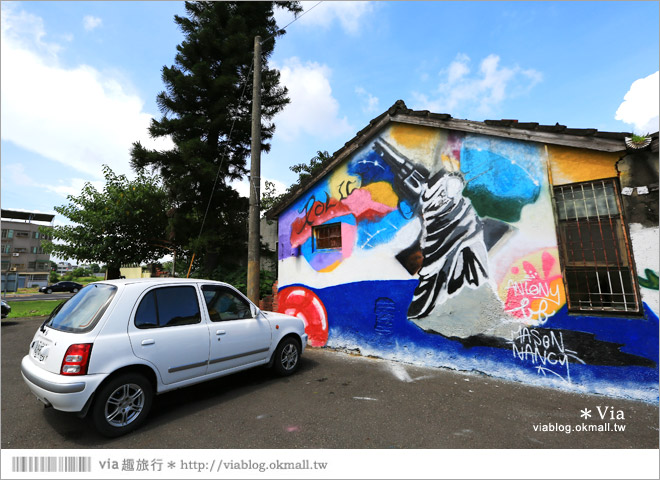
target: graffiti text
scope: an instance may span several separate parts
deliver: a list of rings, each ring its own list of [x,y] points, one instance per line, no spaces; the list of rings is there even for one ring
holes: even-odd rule
[[[538,373],[543,375],[552,374],[570,383],[570,376],[569,357],[584,364],[576,355],[576,352],[565,348],[562,332],[557,334],[551,330],[543,331],[520,326],[518,330],[512,333],[512,340],[508,342],[512,345],[513,356],[524,362],[531,362],[535,367]]]

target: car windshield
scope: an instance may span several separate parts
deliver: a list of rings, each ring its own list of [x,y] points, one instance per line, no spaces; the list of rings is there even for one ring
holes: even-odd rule
[[[53,329],[70,332],[77,332],[81,333],[92,329],[96,323],[102,316],[116,292],[117,287],[105,284],[90,284],[84,288],[59,308],[54,311],[45,325]]]

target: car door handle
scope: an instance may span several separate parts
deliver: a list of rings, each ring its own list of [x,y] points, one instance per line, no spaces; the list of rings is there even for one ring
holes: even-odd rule
[[[150,345],[155,344],[155,340],[153,339],[146,339],[141,342],[141,345],[145,346],[146,345]]]
[[[216,335],[223,335],[227,332],[224,330],[217,330],[216,333]]]

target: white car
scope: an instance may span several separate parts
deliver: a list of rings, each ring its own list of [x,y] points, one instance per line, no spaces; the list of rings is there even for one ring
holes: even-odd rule
[[[296,370],[307,343],[303,320],[287,315],[262,311],[230,285],[209,280],[166,278],[101,281],[90,284],[55,310],[38,330],[21,365],[22,375],[29,388],[45,406],[89,417],[100,433],[112,437],[128,433],[143,423],[151,407],[153,395],[213,379],[258,365],[270,365],[281,375],[290,375]]]

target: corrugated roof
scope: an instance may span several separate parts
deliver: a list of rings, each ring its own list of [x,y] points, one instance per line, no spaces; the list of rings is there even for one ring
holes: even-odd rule
[[[373,119],[349,141],[325,161],[317,173],[284,197],[280,202],[267,212],[267,219],[273,219],[309,188],[355,150],[369,141],[373,136],[390,122],[414,124],[459,131],[469,132],[520,140],[568,146],[608,152],[624,152],[626,148],[625,139],[631,136],[631,132],[602,132],[592,128],[569,128],[558,123],[554,125],[541,125],[535,122],[520,122],[514,119],[488,120],[481,122],[457,119],[446,113],[433,113],[427,110],[413,110],[408,108],[403,100],[397,100],[389,109]],[[658,142],[658,132],[650,136],[655,139],[649,148],[657,150]]]

